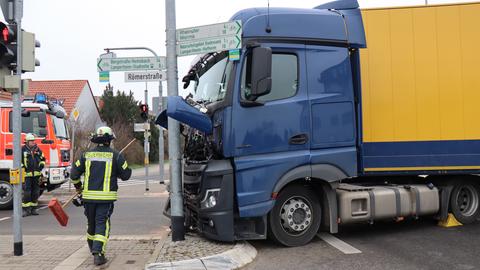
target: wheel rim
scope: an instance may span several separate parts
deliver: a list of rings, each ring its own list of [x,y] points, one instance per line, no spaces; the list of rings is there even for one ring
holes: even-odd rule
[[[282,229],[288,234],[294,236],[298,236],[304,234],[308,229],[311,226],[313,218],[312,207],[310,203],[306,198],[299,196],[295,196],[290,198],[285,201],[281,208],[280,217],[280,221]]]
[[[462,215],[467,216],[471,216],[475,214],[476,213],[479,206],[479,197],[478,192],[475,187],[474,187],[470,185],[465,185],[460,187],[459,191],[456,197],[456,200],[457,206]]]
[[[4,182],[0,182],[0,205],[5,204],[6,204],[11,201],[11,200],[13,196],[13,191],[12,186]]]

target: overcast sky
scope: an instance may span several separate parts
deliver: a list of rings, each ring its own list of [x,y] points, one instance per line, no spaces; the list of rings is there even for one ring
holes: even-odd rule
[[[133,1],[115,0],[24,0],[24,6],[23,29],[36,33],[36,39],[41,42],[41,48],[37,49],[37,57],[41,63],[34,73],[27,73],[23,77],[35,80],[78,79],[88,79],[95,95],[101,95],[106,83],[100,83],[96,66],[96,60],[106,47],[123,47],[142,46],[151,48],[160,55],[165,55],[165,5],[163,0],[137,0]],[[266,6],[268,0],[207,0],[203,1],[185,0],[176,0],[176,6],[177,28],[182,28],[227,21],[236,12],[244,8]],[[143,99],[145,83],[125,83],[123,72],[110,72],[110,81],[115,89],[128,90],[134,91],[136,99]],[[361,8],[372,7],[408,5],[420,5],[425,4],[425,0],[359,0]],[[270,0],[270,6],[311,8],[327,1],[319,0]],[[193,57],[182,57],[178,59],[180,79],[187,70]],[[144,51],[129,52],[122,51],[117,53],[117,57],[132,56],[149,56],[148,52]],[[148,83],[149,97],[158,96],[158,83]],[[429,4],[457,2],[467,2],[455,0],[428,0]],[[166,83],[164,83],[164,94],[166,94]]]

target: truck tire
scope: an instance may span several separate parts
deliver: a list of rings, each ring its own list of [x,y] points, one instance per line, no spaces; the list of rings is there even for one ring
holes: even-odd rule
[[[297,185],[288,187],[280,192],[276,200],[275,205],[268,215],[268,221],[269,227],[268,234],[271,239],[282,245],[291,247],[304,245],[310,242],[315,236],[319,229],[321,221],[321,206],[317,195],[313,190],[303,186]]]
[[[9,183],[5,181],[1,180],[0,181],[0,210],[9,209],[11,209],[13,205],[13,186]]]
[[[450,199],[450,209],[453,214],[457,220],[463,224],[468,224],[472,223],[476,221],[480,214],[480,189],[479,185],[475,183],[464,182],[458,184],[453,188]]]

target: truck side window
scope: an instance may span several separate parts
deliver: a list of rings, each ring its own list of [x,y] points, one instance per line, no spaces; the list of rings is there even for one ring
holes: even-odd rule
[[[256,100],[264,102],[288,98],[293,96],[296,94],[298,86],[298,63],[297,56],[293,54],[274,54],[272,56],[272,87],[271,92],[267,95],[258,97]],[[241,94],[242,99],[247,99],[250,92],[250,84],[247,80],[247,66],[245,63],[242,71]]]
[[[38,136],[40,135],[40,130],[41,128],[39,124],[39,118],[40,114],[45,114],[45,112],[35,111],[31,111],[29,116],[25,117],[26,116],[22,116],[22,133],[32,133]],[[12,119],[12,112],[9,112],[9,132],[13,132]]]

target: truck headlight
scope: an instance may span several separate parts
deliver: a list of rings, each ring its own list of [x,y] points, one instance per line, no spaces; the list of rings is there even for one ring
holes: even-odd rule
[[[201,202],[201,207],[204,208],[211,208],[215,206],[217,204],[220,192],[220,189],[218,188],[216,189],[208,189],[204,198]]]

